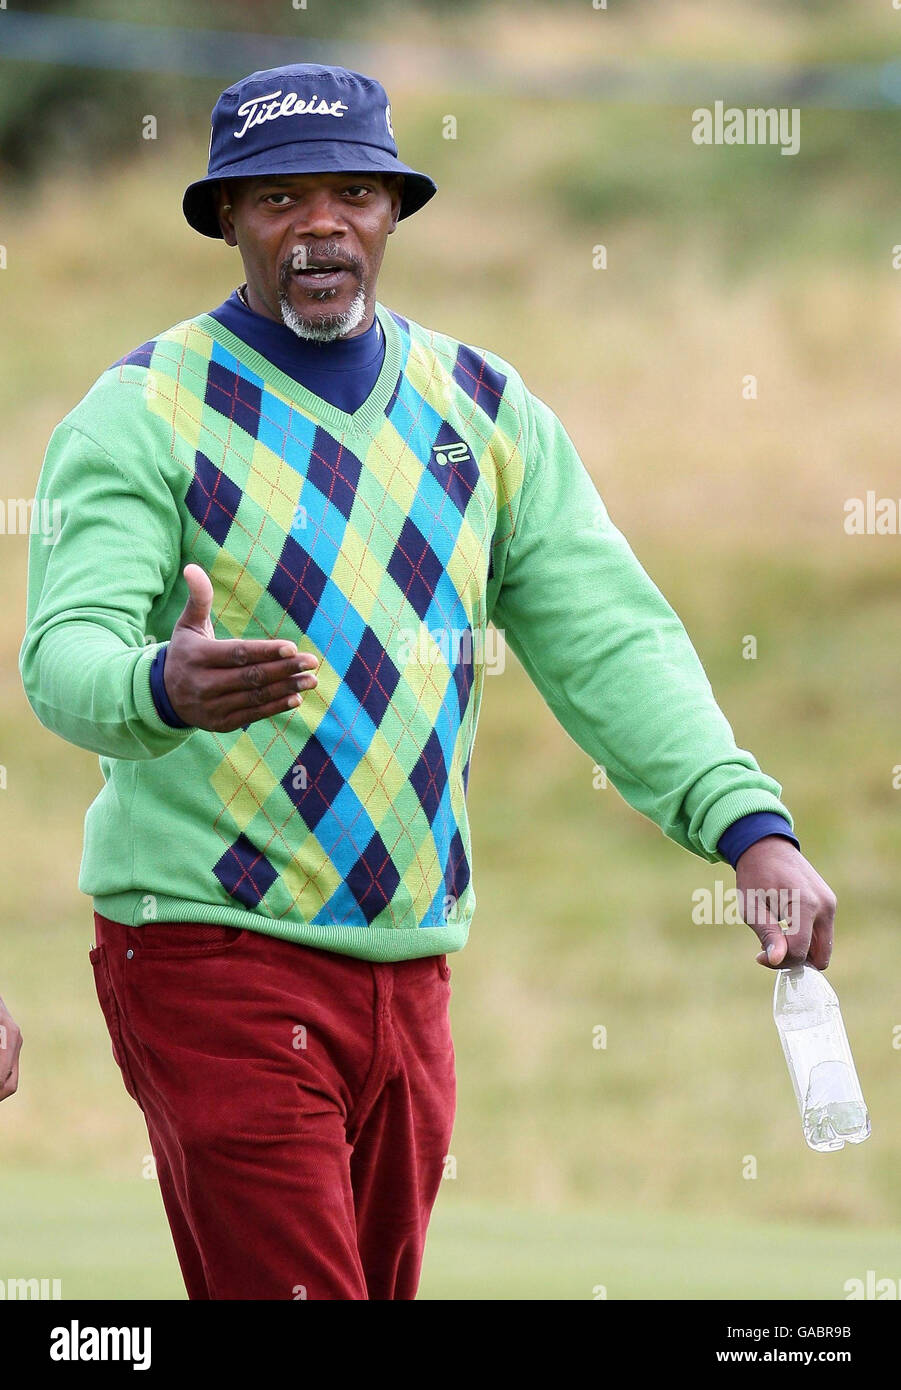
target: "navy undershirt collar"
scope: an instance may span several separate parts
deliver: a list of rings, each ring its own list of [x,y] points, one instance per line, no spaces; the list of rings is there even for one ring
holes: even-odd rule
[[[357,410],[372,392],[381,370],[385,349],[384,335],[376,317],[365,332],[352,338],[323,343],[300,338],[285,325],[248,309],[235,290],[221,305],[210,311],[210,315],[291,378],[332,405],[348,413]]]

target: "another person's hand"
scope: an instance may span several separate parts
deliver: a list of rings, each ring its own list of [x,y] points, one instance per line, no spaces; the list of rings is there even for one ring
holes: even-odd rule
[[[228,732],[249,723],[299,706],[303,691],[318,684],[314,671],[321,663],[313,653],[298,653],[296,643],[288,640],[216,639],[210,618],[213,594],[212,582],[199,564],[187,564],[183,572],[189,588],[189,598],[175,626],[166,653],[163,681],[169,701],[178,716],[189,725],[217,732]]]
[[[0,1000],[0,1102],[14,1094],[18,1086],[18,1061],[22,1043],[22,1035],[17,1025],[8,1012],[1,998]]]
[[[759,964],[772,969],[806,963],[824,971],[829,963],[833,944],[833,926],[837,902],[835,895],[819,874],[790,841],[780,836],[767,836],[751,845],[737,860],[736,880],[742,905],[743,918],[757,935],[763,948],[756,957]],[[787,930],[779,925],[780,917],[788,923]]]

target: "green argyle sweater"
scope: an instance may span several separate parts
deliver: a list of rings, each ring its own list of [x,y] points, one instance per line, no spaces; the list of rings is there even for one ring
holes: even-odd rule
[[[371,960],[390,961],[459,950],[467,939],[476,901],[466,797],[473,743],[486,678],[512,649],[560,723],[631,804],[678,844],[713,863],[722,831],[744,814],[774,810],[792,822],[776,784],[734,738],[684,628],[616,528],[559,419],[500,357],[425,328],[377,305],[386,340],[384,364],[371,396],[351,415],[306,391],[205,313],[165,331],[109,368],[52,434],[36,491],[35,509],[61,503],[61,525],[51,544],[34,530],[30,540],[26,631],[18,660],[25,690],[39,721],[65,739],[98,754],[105,784],[87,812],[79,886],[106,917],[137,926],[153,920],[222,922]],[[149,667],[187,602],[183,566],[202,565],[215,588],[211,617],[217,638],[288,639],[319,657],[318,684],[298,707],[226,734],[165,724],[151,698]]]

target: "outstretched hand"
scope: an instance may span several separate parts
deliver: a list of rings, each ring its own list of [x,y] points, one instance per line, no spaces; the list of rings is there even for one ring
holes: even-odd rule
[[[187,564],[183,572],[189,588],[188,602],[173,629],[166,654],[163,679],[168,698],[177,715],[189,725],[217,732],[229,732],[246,724],[299,706],[303,691],[316,687],[317,679],[314,672],[321,662],[313,653],[299,653],[295,642],[283,640],[216,639],[210,617],[213,595],[212,583],[201,565]]]

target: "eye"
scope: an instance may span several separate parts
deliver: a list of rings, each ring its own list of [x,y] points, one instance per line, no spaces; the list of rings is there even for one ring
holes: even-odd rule
[[[274,202],[273,200],[284,199],[289,203],[292,197],[287,193],[283,191],[277,191],[264,195],[261,201],[265,203],[269,203],[274,206],[285,206],[285,203]]]
[[[354,184],[346,187],[345,191],[352,197],[359,197],[364,196],[372,191],[371,185],[363,184]]]

